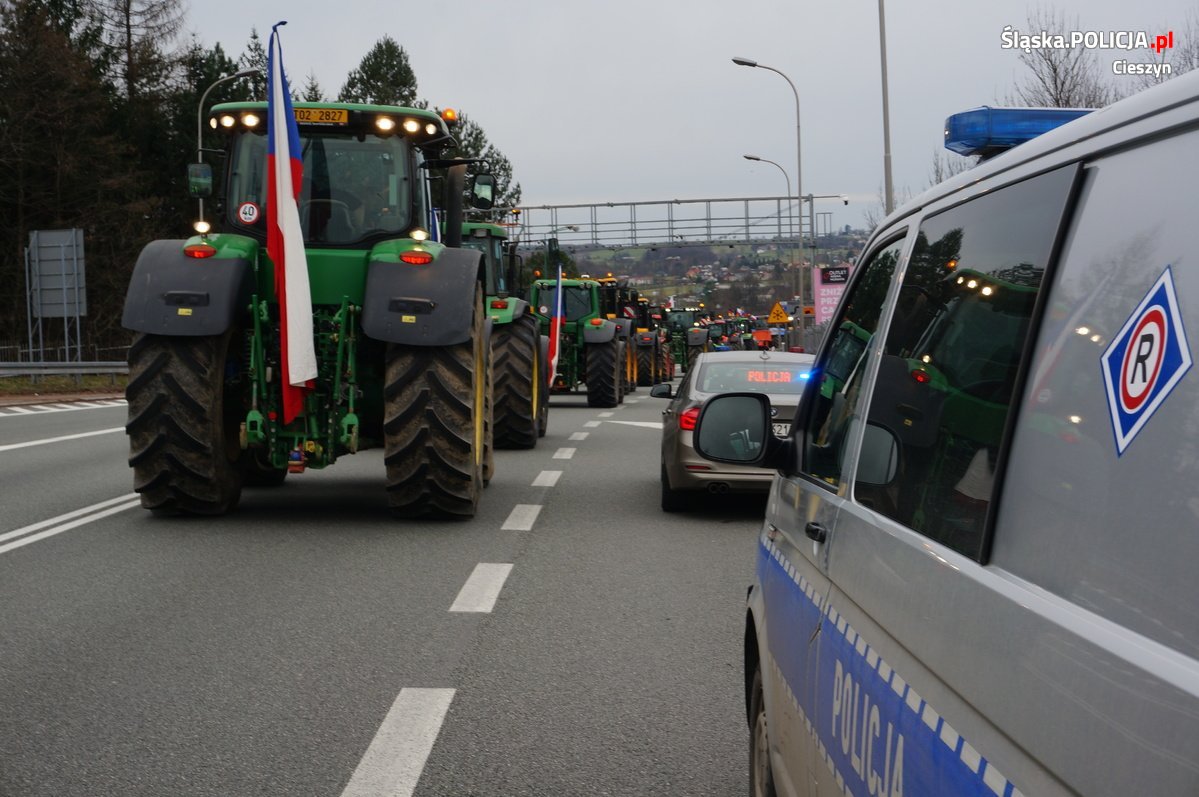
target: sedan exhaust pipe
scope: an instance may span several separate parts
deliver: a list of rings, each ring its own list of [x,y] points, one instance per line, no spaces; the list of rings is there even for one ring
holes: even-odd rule
[[[710,494],[719,495],[727,494],[730,489],[729,484],[724,482],[713,482],[708,484],[706,489]]]

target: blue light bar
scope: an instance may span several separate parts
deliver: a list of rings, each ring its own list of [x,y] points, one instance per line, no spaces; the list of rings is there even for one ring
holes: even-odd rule
[[[993,108],[985,106],[958,113],[947,118],[944,132],[946,148],[964,156],[981,156],[987,158],[1025,142],[1091,112],[1089,109],[1025,108]]]

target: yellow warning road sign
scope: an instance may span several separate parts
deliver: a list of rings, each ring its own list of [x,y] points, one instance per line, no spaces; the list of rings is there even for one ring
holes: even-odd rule
[[[771,310],[766,323],[773,325],[787,323],[789,319],[780,302],[776,302]]]

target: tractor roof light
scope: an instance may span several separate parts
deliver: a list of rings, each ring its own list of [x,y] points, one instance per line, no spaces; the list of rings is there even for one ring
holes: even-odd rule
[[[258,126],[261,120],[260,117],[252,113],[247,113],[242,115],[241,120],[243,124],[248,128],[254,128]]]
[[[403,121],[403,129],[408,133],[413,134],[418,132],[421,126],[419,121],[415,119],[410,118]]]
[[[388,116],[382,116],[382,115],[375,118],[375,126],[378,131],[385,133],[390,133],[395,129],[396,123],[394,119]]]
[[[978,156],[985,159],[1000,153],[1092,112],[1090,109],[1022,108],[995,108],[984,106],[949,116],[946,120],[944,130],[945,148],[964,156]]]
[[[458,115],[455,109],[451,108],[446,108],[439,113],[444,122],[451,125],[458,122]]]
[[[222,114],[219,118],[219,124],[226,129],[232,128],[236,123],[236,118],[230,114]]]

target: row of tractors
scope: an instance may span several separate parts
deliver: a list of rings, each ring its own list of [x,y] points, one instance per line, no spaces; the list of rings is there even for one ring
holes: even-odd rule
[[[237,507],[244,487],[281,486],[289,475],[332,466],[341,456],[382,448],[388,506],[397,517],[471,518],[494,471],[495,448],[529,449],[546,433],[549,393],[586,388],[590,406],[613,407],[636,388],[670,380],[702,351],[728,342],[701,307],[663,309],[614,278],[564,280],[557,369],[551,371],[547,348],[558,283],[543,279],[523,286],[520,259],[503,225],[466,221],[466,209],[490,210],[496,183],[484,160],[443,158],[454,139],[448,118],[428,109],[344,103],[296,103],[285,108],[297,121],[301,184],[289,184],[297,199],[272,210],[269,198],[285,184],[271,157],[266,102],[236,102],[200,110],[211,130],[187,176],[188,193],[199,201],[199,216],[190,239],[153,241],[138,255],[126,297],[122,325],[134,333],[129,356],[127,431],[135,486],[144,507],[158,514],[220,515]]]

